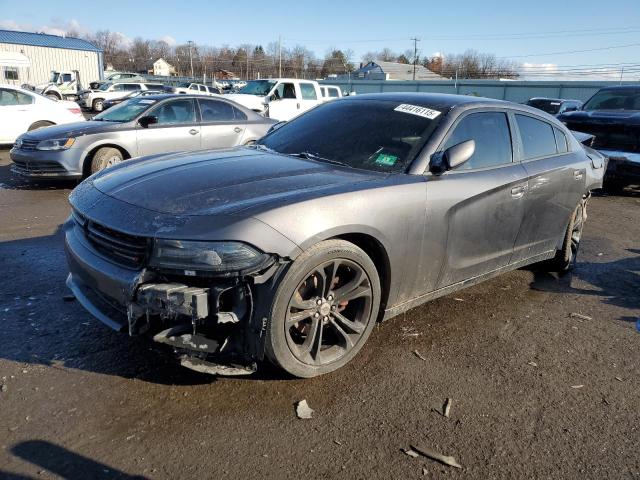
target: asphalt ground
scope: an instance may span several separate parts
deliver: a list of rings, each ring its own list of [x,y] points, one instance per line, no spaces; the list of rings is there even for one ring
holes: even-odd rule
[[[640,193],[630,191],[622,196],[601,196],[592,198],[576,271],[562,278],[529,268],[518,270],[427,304],[377,326],[364,350],[345,369],[311,380],[294,380],[265,364],[254,377],[217,378],[186,370],[159,352],[146,340],[115,333],[87,314],[77,302],[65,299],[67,271],[60,226],[69,214],[67,197],[75,183],[29,182],[11,177],[7,149],[0,153],[0,457],[0,478],[30,479],[35,478],[210,478],[275,479],[326,478],[623,479],[640,478],[640,334],[634,325],[640,314]],[[460,469],[403,453],[412,446],[427,447],[458,460]],[[315,412],[310,420],[297,419],[294,404],[304,398]],[[440,414],[446,398],[451,399],[450,418]]]

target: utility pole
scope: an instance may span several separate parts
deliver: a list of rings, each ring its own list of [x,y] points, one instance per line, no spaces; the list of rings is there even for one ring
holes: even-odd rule
[[[281,36],[279,36],[278,46],[279,54],[279,73],[278,77],[281,78],[282,78],[282,51],[281,40]]]
[[[624,67],[621,67],[620,82],[620,84],[622,84],[624,71]]]
[[[414,52],[413,71],[413,81],[415,81],[416,77],[417,54],[417,44],[420,39],[414,37],[410,39],[414,42]]]
[[[190,40],[187,42],[189,46],[189,52],[190,64],[191,74],[192,80],[194,77],[193,59],[192,56],[192,47],[194,43],[194,42]]]

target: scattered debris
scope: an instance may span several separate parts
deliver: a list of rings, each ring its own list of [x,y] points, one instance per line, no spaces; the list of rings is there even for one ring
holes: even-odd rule
[[[415,458],[419,457],[419,454],[413,450],[411,449],[402,449],[403,453],[413,458]]]
[[[422,470],[422,475],[425,476],[428,474],[428,471],[426,467],[423,467]]]
[[[618,381],[622,382],[623,380],[621,377],[617,376],[614,378]]]
[[[580,389],[584,387],[584,385],[580,384],[582,385],[572,385],[571,388],[576,389]]]
[[[537,367],[539,365],[536,362],[532,361],[528,362],[527,364],[533,367]]]
[[[414,350],[413,352],[415,356],[416,356],[420,359],[424,361],[426,361],[426,359],[423,355],[422,356],[418,350]]]
[[[337,445],[341,446],[342,444],[340,441],[336,440],[332,441]]]
[[[459,298],[454,298],[454,300],[460,302],[464,302],[465,300],[461,298],[457,297]]]
[[[578,313],[573,312],[569,314],[569,317],[584,320],[592,320],[592,317]]]
[[[416,447],[415,445],[411,445],[411,449],[416,452],[426,457],[444,464],[456,468],[463,468],[456,460],[453,456],[447,456],[439,453],[429,448],[425,447]]]
[[[600,257],[601,256],[603,256],[603,254],[604,253],[600,252],[596,255]]]
[[[310,408],[305,398],[297,403],[296,408],[296,413],[299,419],[311,419],[314,412],[314,410]]]
[[[71,294],[67,294],[62,297],[63,299],[63,301],[68,302],[74,301],[76,299],[75,295]]]
[[[445,401],[443,408],[443,413],[444,417],[449,418],[450,418],[450,411],[452,404],[452,400],[451,398],[447,398]]]
[[[4,392],[3,393],[7,391],[7,386],[5,384],[1,384],[3,385],[0,385],[0,392]]]

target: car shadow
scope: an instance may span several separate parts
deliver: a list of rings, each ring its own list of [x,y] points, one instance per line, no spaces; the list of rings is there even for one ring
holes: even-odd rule
[[[11,190],[57,190],[72,189],[77,186],[79,180],[59,179],[30,179],[16,175],[11,172],[11,164],[0,165],[0,188]]]
[[[44,440],[29,440],[18,443],[10,448],[10,452],[18,458],[66,480],[104,479],[141,480],[148,478],[140,475],[131,475],[105,464],[71,451],[63,447]],[[33,477],[13,473],[0,469],[0,479],[32,479]]]
[[[626,249],[635,256],[607,262],[581,262],[579,256],[577,264],[571,273],[562,276],[544,271],[540,266],[524,267],[535,275],[530,285],[531,288],[538,291],[603,297],[603,303],[630,309],[639,308],[640,304],[640,258],[640,249]],[[576,279],[583,281],[593,288],[584,288],[573,286]],[[635,318],[623,316],[619,320],[635,322]]]

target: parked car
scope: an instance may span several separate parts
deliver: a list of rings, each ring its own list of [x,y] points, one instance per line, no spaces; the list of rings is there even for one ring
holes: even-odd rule
[[[131,92],[149,90],[160,90],[165,87],[161,84],[148,84],[136,82],[132,83],[121,82],[119,83],[103,83],[98,90],[85,91],[81,93],[78,103],[81,107],[87,109],[97,112],[101,112],[104,108],[104,101],[119,98]]]
[[[212,95],[209,91],[207,86],[203,84],[188,82],[184,82],[176,86],[171,89],[172,93],[185,94],[208,95]]]
[[[165,94],[131,99],[96,116],[90,121],[33,132],[20,136],[10,153],[14,172],[24,176],[37,177],[81,178],[132,157],[170,152],[225,148],[254,142],[264,135],[274,122],[238,105],[224,99]]]
[[[82,182],[70,195],[73,214],[64,227],[70,274],[66,282],[82,305],[105,324],[133,335],[145,332],[177,351],[182,365],[208,373],[245,373],[254,371],[256,362],[266,358],[296,377],[310,377],[335,370],[350,361],[362,347],[378,319],[390,318],[422,303],[524,265],[545,261],[544,268],[564,272],[572,267],[579,246],[590,189],[601,186],[604,157],[593,150],[588,153],[559,121],[533,108],[495,100],[439,94],[399,93],[358,96],[327,102],[272,131],[251,148],[143,158],[111,168]]]
[[[341,89],[337,86],[325,85],[320,85],[320,88],[322,95],[324,101],[328,101],[332,100],[343,97]]]
[[[166,93],[166,91],[160,90],[137,90],[129,93],[121,97],[109,100],[105,100],[103,103],[103,110],[105,110],[121,103],[132,98],[148,96],[155,95],[160,95]]]
[[[526,104],[535,108],[537,108],[549,114],[556,116],[563,113],[578,110],[582,107],[582,102],[578,100],[573,100],[549,98],[536,97],[528,100]]]
[[[207,91],[211,94],[215,95],[219,95],[223,93],[221,91],[219,88],[211,86],[207,86]]]
[[[39,129],[43,127],[84,121],[81,110],[75,102],[62,100],[56,101],[43,96],[32,91],[14,86],[0,84],[0,144],[13,144],[17,137],[25,132]]]
[[[283,78],[284,79],[251,80],[237,94],[228,94],[227,97],[263,115],[282,121],[286,121],[322,103],[323,99],[319,84],[315,81]]]
[[[604,88],[600,90],[587,100],[581,110],[562,114],[559,118],[569,129],[594,135],[592,146],[603,154],[609,159],[605,179],[605,189],[614,192],[618,192],[629,185],[640,185],[640,86],[618,86]]]
[[[89,85],[91,89],[98,89],[102,83],[107,83],[130,82],[144,82],[145,78],[137,73],[127,72],[115,72],[106,76],[104,80],[96,81],[90,83]]]

